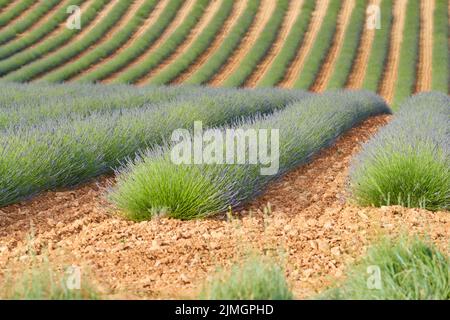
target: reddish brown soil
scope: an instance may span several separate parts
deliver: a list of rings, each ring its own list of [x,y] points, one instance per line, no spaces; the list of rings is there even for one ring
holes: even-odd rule
[[[275,9],[276,5],[276,1],[266,0],[262,0],[260,6],[259,10],[247,34],[241,42],[237,49],[236,49],[220,71],[215,74],[209,83],[212,86],[220,86],[239,66],[242,60],[251,49],[253,45],[257,40],[270,18],[272,13]]]
[[[239,211],[233,213],[234,218],[230,220],[225,216],[193,221],[181,221],[167,218],[137,223],[121,219],[103,198],[108,178],[104,178],[72,190],[46,193],[26,202],[0,209],[0,271],[12,266],[17,267],[27,263],[27,251],[31,245],[38,253],[45,252],[51,260],[89,267],[91,273],[113,297],[178,298],[191,298],[195,296],[208,274],[219,265],[228,266],[249,250],[284,252],[287,268],[286,273],[297,298],[309,297],[341,277],[345,266],[363,254],[368,244],[380,234],[397,234],[402,231],[429,235],[440,247],[447,248],[450,231],[450,215],[446,212],[435,212],[397,207],[359,208],[348,203],[346,190],[349,162],[360,147],[377,129],[388,121],[389,116],[379,116],[370,119],[341,137],[336,144],[320,153],[312,163],[296,169],[268,187],[265,193]],[[33,241],[26,241],[26,235],[34,233]],[[264,211],[270,201],[271,210]]]
[[[213,0],[206,9],[203,15],[198,22],[195,27],[191,30],[189,35],[170,56],[159,64],[156,68],[152,70],[135,84],[140,85],[145,85],[151,78],[157,74],[162,71],[172,63],[178,59],[184,53],[189,50],[195,40],[199,36],[212,20],[220,8],[222,1],[220,0]]]
[[[144,22],[138,28],[134,34],[129,38],[125,44],[109,56],[102,60],[92,65],[87,69],[82,72],[76,76],[71,79],[76,80],[80,77],[91,72],[100,66],[114,59],[125,50],[134,44],[136,40],[140,39],[154,24],[157,20],[167,4],[169,0],[160,0],[153,10]]]
[[[320,29],[327,10],[329,4],[329,0],[318,0],[310,22],[310,24],[303,40],[303,42],[294,60],[286,73],[285,77],[279,85],[280,87],[289,88],[293,87],[294,84],[302,70],[306,59],[314,43],[316,37]]]
[[[435,5],[435,0],[421,0],[420,9],[420,34],[419,59],[417,69],[417,79],[415,92],[430,91],[432,86],[432,70],[433,48],[433,21]]]
[[[266,74],[274,60],[280,52],[297,18],[301,12],[301,8],[303,4],[303,0],[292,0],[285,17],[283,24],[279,33],[276,39],[268,53],[261,63],[260,63],[246,82],[244,86],[249,87],[255,87],[260,79]]]
[[[365,24],[361,37],[360,44],[357,55],[354,62],[346,87],[348,89],[357,89],[361,88],[365,77],[367,66],[369,59],[375,34],[375,29],[369,28]],[[370,0],[368,5],[375,5],[379,6],[381,0]],[[366,14],[366,22],[368,17]]]
[[[106,83],[110,82],[123,72],[129,69],[138,65],[148,58],[148,56],[152,54],[156,48],[157,48],[169,38],[172,34],[183,22],[188,15],[195,4],[195,0],[186,0],[178,12],[174,19],[159,37],[144,53],[124,68],[118,72],[113,73],[102,81],[102,82]]]
[[[189,66],[185,72],[184,72],[173,81],[174,84],[179,84],[183,82],[187,79],[199,69],[200,69],[203,64],[219,49],[223,42],[228,36],[230,32],[234,27],[239,18],[244,11],[247,0],[239,0],[234,3],[232,11],[229,17],[222,27],[219,33],[208,49],[193,63]]]
[[[336,30],[331,48],[330,48],[326,58],[322,65],[318,75],[313,85],[312,86],[311,91],[318,92],[323,92],[327,87],[328,82],[334,70],[335,64],[338,57],[344,41],[345,33],[351,17],[352,11],[355,5],[355,0],[346,0],[342,5],[341,11],[338,18]]]
[[[395,84],[398,73],[398,67],[400,59],[401,44],[402,42],[405,20],[407,0],[399,0],[394,2],[393,13],[393,20],[392,29],[390,37],[390,45],[387,62],[384,72],[379,94],[384,97],[387,102],[391,103],[394,96]]]

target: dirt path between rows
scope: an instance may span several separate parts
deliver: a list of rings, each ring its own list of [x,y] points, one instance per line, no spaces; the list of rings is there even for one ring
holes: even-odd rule
[[[246,82],[244,86],[247,87],[255,87],[260,79],[262,79],[269,69],[273,62],[280,52],[284,45],[287,38],[295,23],[297,18],[301,12],[301,8],[303,4],[304,0],[292,0],[288,9],[285,19],[277,37],[271,48],[266,56],[263,60],[257,67],[249,78]]]
[[[91,52],[104,43],[109,41],[114,37],[116,33],[121,31],[129,22],[136,14],[136,13],[145,0],[135,0],[130,6],[125,13],[119,20],[102,38],[87,49],[82,52],[76,56],[68,60],[68,61],[47,73],[47,74],[51,73],[56,72],[62,69],[67,65],[75,62],[87,54]]]
[[[283,80],[278,86],[285,88],[289,88],[293,87],[301,72],[303,68],[306,59],[313,45],[321,26],[329,5],[329,0],[317,0],[315,9],[312,15],[311,21],[300,48],[297,55],[293,61],[286,74]]]
[[[99,67],[104,64],[114,59],[122,53],[122,52],[130,47],[148,31],[155,23],[159,17],[161,13],[165,8],[169,0],[160,0],[147,18],[136,31],[127,41],[126,43],[109,56],[102,60],[90,66],[90,67],[74,77],[70,80],[76,80],[85,75],[91,72]]]
[[[434,18],[435,0],[421,0],[420,7],[420,34],[419,59],[417,69],[417,80],[415,89],[415,93],[425,91],[430,91],[432,86],[432,71],[433,49],[433,26]]]
[[[327,87],[330,78],[334,70],[336,62],[343,44],[346,31],[349,24],[353,9],[355,6],[355,0],[348,0],[343,3],[338,19],[336,31],[334,36],[333,43],[327,54],[325,61],[323,63],[315,81],[311,88],[311,91],[316,92],[323,92]]]
[[[390,37],[389,53],[388,54],[387,63],[384,71],[379,93],[388,103],[392,102],[394,96],[395,86],[398,74],[398,67],[400,59],[401,45],[403,37],[403,33],[405,22],[407,0],[398,0],[394,3],[393,10],[393,22]]]
[[[208,84],[212,86],[220,86],[239,66],[241,61],[249,52],[260,35],[267,23],[276,7],[276,2],[269,0],[262,0],[255,18],[249,30],[241,42],[237,49],[236,49],[220,71],[215,74]]]
[[[360,89],[362,86],[365,78],[367,66],[370,57],[372,46],[375,36],[376,28],[369,28],[367,25],[367,20],[368,22],[370,12],[366,11],[366,15],[364,27],[363,31],[361,36],[360,43],[356,57],[353,65],[351,71],[346,87],[348,89]],[[382,0],[370,0],[368,4],[370,6],[379,6]]]
[[[181,74],[171,83],[175,84],[179,84],[183,82],[187,79],[204,65],[213,54],[215,54],[236,24],[236,23],[241,16],[245,9],[245,6],[248,0],[239,0],[234,2],[233,9],[228,18],[225,22],[215,39],[206,51],[193,63]]]
[[[134,67],[138,65],[144,61],[163,43],[170,37],[183,22],[193,8],[195,4],[196,0],[186,0],[176,15],[174,19],[153,44],[140,56],[118,72],[113,73],[102,81],[104,83],[108,83],[127,70]]]
[[[140,85],[145,85],[152,77],[161,72],[172,63],[177,60],[180,56],[190,49],[193,43],[197,38],[210,23],[220,8],[223,2],[222,0],[212,0],[200,19],[195,26],[190,32],[186,39],[181,43],[171,55],[159,64],[156,68],[152,70],[135,84]]]
[[[205,279],[219,265],[227,266],[250,250],[265,252],[283,251],[286,263],[286,274],[298,299],[312,296],[336,279],[341,277],[346,264],[361,256],[370,242],[379,234],[396,234],[401,231],[427,234],[439,245],[446,248],[450,233],[450,215],[446,212],[430,212],[425,210],[396,207],[370,208],[357,208],[345,201],[349,163],[364,141],[389,120],[390,116],[382,115],[367,120],[338,139],[335,145],[322,151],[310,164],[300,167],[269,186],[264,194],[241,210],[233,213],[231,221],[225,216],[193,221],[182,221],[166,218],[138,223],[127,221],[115,215],[103,198],[108,177],[71,190],[46,193],[22,204],[13,205],[0,210],[0,270],[20,268],[29,261],[27,251],[31,246],[37,254],[45,252],[51,260],[60,263],[86,266],[111,298],[194,298]],[[31,242],[25,238],[31,231],[35,234]],[[269,201],[271,210],[267,210]]]

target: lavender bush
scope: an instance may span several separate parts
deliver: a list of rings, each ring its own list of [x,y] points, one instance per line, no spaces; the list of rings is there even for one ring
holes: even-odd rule
[[[390,124],[383,128],[368,142],[364,145],[361,152],[353,162],[351,172],[351,189],[355,200],[358,204],[366,206],[399,205],[410,207],[422,207],[432,210],[449,209],[450,198],[450,99],[446,94],[433,92],[416,95],[404,102],[396,116]]]
[[[234,128],[279,129],[279,171],[273,175],[261,175],[259,166],[248,163],[248,155],[246,164],[216,164],[178,165],[171,161],[170,152],[171,146],[148,151],[142,157],[130,162],[118,172],[118,182],[110,194],[110,199],[128,217],[135,220],[143,220],[162,214],[181,219],[188,219],[201,217],[226,210],[229,206],[235,207],[244,203],[262,191],[268,183],[295,167],[308,161],[321,149],[331,144],[342,133],[368,117],[376,114],[390,112],[389,108],[381,98],[369,92],[336,91],[304,99],[270,116],[258,116],[246,121],[235,124]]]

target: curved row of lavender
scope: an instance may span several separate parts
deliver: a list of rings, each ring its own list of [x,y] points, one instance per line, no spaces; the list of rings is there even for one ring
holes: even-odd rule
[[[162,215],[183,219],[197,218],[224,211],[231,207],[239,206],[263,191],[267,184],[292,169],[310,160],[318,151],[334,142],[339,135],[369,117],[381,113],[390,113],[390,110],[382,98],[373,93],[364,91],[336,91],[310,97],[299,101],[269,116],[259,116],[245,122],[238,122],[233,128],[248,129],[277,129],[279,134],[279,154],[278,169],[274,174],[266,175],[261,173],[261,166],[253,164],[249,161],[249,147],[244,149],[246,162],[242,164],[203,163],[197,164],[177,164],[172,157],[173,144],[161,149],[151,150],[135,161],[130,161],[118,174],[118,184],[110,191],[110,199],[128,217],[135,220],[150,219],[155,216]]]
[[[193,87],[148,87],[140,89],[131,86],[71,85],[34,85],[2,84],[0,86],[11,86],[0,95],[0,112],[8,116],[13,108],[22,119],[10,118],[0,131],[0,207],[22,200],[44,190],[75,185],[101,174],[110,172],[127,159],[133,159],[141,150],[163,144],[176,128],[192,126],[194,120],[201,120],[207,126],[219,126],[228,124],[248,116],[273,112],[310,95],[302,91],[292,91],[277,89],[258,90],[236,89],[220,89]]]
[[[447,95],[442,93],[433,92],[419,94],[410,98],[402,104],[393,121],[383,128],[368,142],[364,145],[362,151],[354,160],[351,171],[351,188],[355,201],[361,205],[368,206],[399,205],[410,207],[420,207],[432,210],[448,210],[450,205],[450,99]]]

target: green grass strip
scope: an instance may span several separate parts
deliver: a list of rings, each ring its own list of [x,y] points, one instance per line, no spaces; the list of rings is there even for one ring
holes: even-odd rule
[[[7,11],[1,13],[0,16],[0,27],[4,27],[5,26],[11,21],[16,18],[26,10],[32,6],[35,2],[34,0],[22,0],[22,1],[18,3]]]
[[[203,84],[209,81],[224,65],[239,45],[249,29],[256,15],[260,4],[260,0],[256,0],[252,1],[249,1],[243,14],[239,17],[238,21],[220,47],[203,66],[190,76],[184,83],[189,84]]]
[[[345,32],[344,38],[341,50],[335,64],[335,66],[327,87],[329,89],[344,88],[350,74],[352,67],[357,55],[361,37],[365,24],[366,10],[368,2],[367,0],[358,0],[355,4],[349,23]]]
[[[449,68],[448,41],[448,14],[447,3],[444,1],[435,1],[434,21],[433,34],[433,54],[432,77],[432,89],[443,92],[450,92],[448,84]]]
[[[169,83],[188,68],[192,64],[193,64],[198,57],[207,50],[216,37],[221,28],[231,13],[233,8],[233,0],[224,0],[219,10],[215,15],[210,23],[197,38],[190,48],[175,61],[147,82],[150,84],[165,84]]]
[[[381,4],[380,9],[381,19],[380,23],[381,29],[376,29],[374,38],[367,66],[365,77],[362,86],[362,88],[373,91],[377,91],[383,75],[384,67],[386,64],[388,55],[390,35],[393,19],[392,11],[393,7],[393,0],[381,0]]]
[[[9,26],[5,29],[0,31],[0,45],[4,44],[15,38],[18,34],[22,33],[28,29],[52,9],[62,1],[60,0],[48,0],[36,7],[36,9],[31,11],[24,17],[13,24]]]
[[[420,0],[409,0],[408,2],[404,27],[397,78],[392,106],[394,110],[398,108],[401,102],[408,97],[414,92],[416,80],[418,59],[419,55],[420,23]]]
[[[4,78],[8,80],[24,82],[31,80],[63,64],[87,49],[101,39],[122,17],[130,6],[132,2],[123,1],[119,1],[108,14],[107,18],[101,20],[98,25],[95,26],[91,32],[77,42],[69,44],[45,58],[28,65]]]
[[[158,2],[157,0],[147,0],[138,10],[131,20],[108,41],[101,44],[85,55],[76,60],[75,62],[67,65],[62,68],[49,73],[40,79],[41,81],[56,82],[67,80],[112,54],[124,44],[136,31],[142,23],[147,18]]]
[[[36,43],[48,35],[67,19],[68,16],[67,11],[67,6],[72,5],[80,5],[84,0],[68,0],[66,5],[60,9],[46,22],[40,27],[33,30],[21,37],[10,42],[6,45],[0,46],[0,59],[5,59],[22,50]]]
[[[10,57],[0,62],[0,76],[3,76],[28,64],[40,58],[62,46],[82,31],[81,30],[73,29],[75,30],[65,29],[61,34],[51,37],[35,46],[34,48],[30,48],[24,51]],[[107,4],[107,0],[96,0],[81,16],[81,25],[85,27],[95,19],[99,12]]]
[[[376,244],[369,247],[367,254],[356,264],[350,267],[346,274],[345,281],[335,288],[329,289],[318,297],[323,299],[344,300],[450,300],[450,259],[447,251],[442,252],[428,239],[423,239],[416,236],[409,236],[403,233],[397,240],[386,237],[381,238]]]
[[[199,298],[209,300],[293,300],[293,295],[289,285],[285,277],[285,272],[278,259],[271,258],[267,256],[252,254],[242,261],[235,263],[230,270],[225,270],[221,268],[211,277],[209,277],[200,294]]]
[[[333,37],[336,31],[337,21],[342,2],[338,0],[330,0],[327,12],[324,18],[319,32],[315,40],[312,48],[306,59],[303,69],[294,85],[294,88],[299,88],[308,89],[311,87],[319,72],[323,62],[326,58],[329,49],[332,45],[333,41]]]
[[[237,69],[224,81],[223,86],[228,87],[237,87],[242,86],[263,59],[267,54],[271,48],[273,43],[275,42],[283,23],[289,4],[289,0],[278,0],[275,10],[258,38],[248,53],[243,59]]]
[[[182,6],[183,2],[182,0],[171,0],[167,5],[155,23],[150,26],[145,32],[143,36],[138,39],[129,47],[116,56],[111,60],[85,75],[80,77],[76,82],[90,82],[102,80],[114,73],[122,70],[133,61],[145,53],[148,48],[156,41],[167,28],[173,20]]]
[[[112,81],[114,83],[132,83],[136,82],[147,74],[172,54],[176,49],[189,35],[191,31],[201,19],[210,1],[211,0],[197,0],[193,8],[178,28],[170,36],[167,40],[138,65],[129,68]]]
[[[295,58],[297,53],[303,42],[304,37],[312,16],[315,6],[315,1],[305,1],[293,27],[288,36],[278,56],[274,60],[271,66],[264,76],[257,85],[257,87],[271,87],[276,85],[282,81],[290,65]]]

